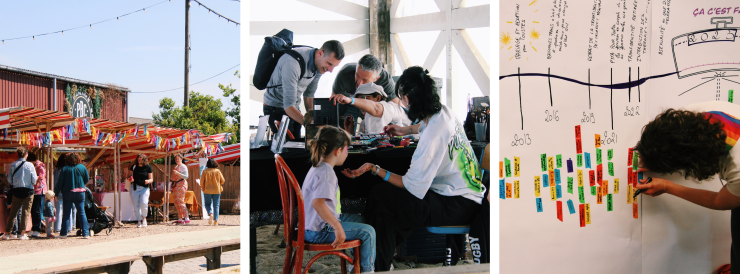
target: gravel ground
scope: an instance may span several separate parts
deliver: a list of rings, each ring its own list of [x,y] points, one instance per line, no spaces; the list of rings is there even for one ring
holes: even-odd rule
[[[96,235],[86,240],[81,237],[73,236],[76,231],[72,232],[67,239],[61,239],[47,238],[45,232],[41,234],[39,238],[32,238],[28,241],[12,240],[0,241],[0,257],[12,256],[17,255],[57,249],[63,249],[68,247],[90,245],[90,244],[107,242],[124,239],[135,238],[143,236],[160,234],[178,232],[185,232],[207,230],[225,226],[240,226],[240,215],[219,215],[219,227],[207,226],[207,220],[191,220],[191,223],[187,225],[177,225],[161,223],[155,224],[149,223],[146,228],[136,228],[136,222],[124,222],[124,227],[115,227],[109,236],[103,230],[100,235]]]

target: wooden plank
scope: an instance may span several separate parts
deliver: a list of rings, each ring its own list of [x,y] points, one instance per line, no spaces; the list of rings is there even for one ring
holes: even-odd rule
[[[131,266],[129,265],[135,261],[143,258],[140,256],[119,256],[117,257],[103,259],[86,262],[67,265],[33,271],[23,272],[24,273],[98,273],[112,271],[115,273],[129,273],[120,271],[127,268],[126,265]]]
[[[209,271],[221,268],[221,256],[223,252],[222,247],[216,247],[209,250],[210,252],[205,256],[207,260],[207,270]]]
[[[451,6],[449,2],[449,0],[435,0],[435,4],[437,5],[438,9],[442,11],[446,9],[449,9]]]
[[[401,17],[391,19],[390,32],[395,33],[413,32],[430,31],[446,29],[447,23],[447,17],[445,12],[438,12],[436,13],[432,13]]]
[[[249,99],[259,102],[263,102],[264,94],[265,90],[259,90],[254,86],[250,84],[249,87]],[[249,75],[250,83],[254,76],[254,74],[250,74],[252,75]]]
[[[471,28],[490,27],[490,5],[481,5],[468,8],[461,8],[452,10],[452,29],[464,29]]]
[[[378,19],[379,21],[379,12],[383,12],[378,9],[378,2],[381,0],[369,0],[369,32],[368,34],[369,38],[369,42],[370,54],[378,57],[380,49],[379,32]]]
[[[424,63],[423,67],[427,70],[432,71],[441,53],[444,49],[448,41],[449,37],[449,31],[443,30],[438,34],[437,38],[428,55]]]
[[[352,39],[348,41],[342,42],[343,48],[344,46],[345,56],[347,56],[360,52],[369,48],[369,36],[367,35],[363,35],[356,38]]]
[[[250,22],[250,35],[267,36],[273,35],[285,28],[292,30],[295,34],[302,35],[317,35],[340,34],[367,34],[369,31],[369,21],[357,20],[337,20],[333,21],[254,21]]]
[[[451,36],[454,45],[466,66],[472,75],[478,86],[482,90],[483,95],[488,96],[490,92],[490,70],[488,65],[468,34],[466,30],[453,30]]]
[[[165,262],[164,257],[143,257],[142,259],[147,267],[147,273],[150,274],[162,274],[164,273],[163,269],[164,265]]]
[[[378,35],[379,47],[379,52],[377,56],[381,62],[385,64],[385,69],[392,75],[394,75],[394,59],[393,50],[390,39],[391,33],[390,31],[391,21],[390,9],[392,0],[378,0],[378,9],[379,13],[378,18],[378,27],[379,31]]]
[[[367,20],[369,11],[368,12],[368,8],[361,5],[345,1],[329,0],[298,0],[298,1],[326,10],[350,17],[360,20]]]
[[[401,68],[401,70],[405,70],[407,68],[411,65],[411,63],[408,57],[398,34],[394,32],[391,36],[391,43],[394,52],[399,61],[399,64]]]
[[[121,152],[128,153],[136,153],[153,154],[166,154],[166,152],[162,152],[149,150],[138,150],[122,149]]]
[[[86,167],[89,170],[93,165],[103,154],[107,149],[106,148],[102,148],[99,153],[90,161]]]
[[[462,8],[467,6],[467,0],[451,0],[452,4],[452,8],[455,9]]]
[[[392,19],[397,17],[398,12],[401,7],[402,3],[405,0],[392,0],[392,2],[390,10],[390,18]]]
[[[152,257],[160,257],[164,256],[194,252],[205,250],[216,247],[237,245],[240,245],[240,239],[233,239],[231,240],[208,243],[192,246],[183,249],[175,250],[168,250],[149,253],[143,255],[143,258]]]

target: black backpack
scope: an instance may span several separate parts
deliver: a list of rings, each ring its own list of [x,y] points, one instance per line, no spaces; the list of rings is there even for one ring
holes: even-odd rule
[[[281,86],[277,85],[268,87],[267,85],[276,66],[278,61],[283,54],[288,54],[297,60],[300,66],[301,71],[299,79],[303,78],[305,73],[306,65],[305,61],[302,55],[291,49],[298,47],[306,47],[304,46],[294,46],[292,42],[294,32],[284,29],[275,35],[270,37],[265,37],[265,41],[259,53],[253,78],[253,85],[259,90]]]

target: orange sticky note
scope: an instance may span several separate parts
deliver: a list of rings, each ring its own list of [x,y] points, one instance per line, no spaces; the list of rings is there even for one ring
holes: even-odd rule
[[[602,194],[603,194],[602,190],[602,186],[598,186],[597,189],[597,204],[602,204]]]
[[[503,178],[504,176],[503,170],[504,168],[504,162],[502,161],[500,161],[499,170],[499,178]]]
[[[602,184],[603,196],[609,195],[608,194],[608,180],[604,180]]]
[[[633,203],[633,217],[634,219],[638,219],[638,205],[637,203]]]
[[[512,198],[512,187],[511,183],[506,183],[506,198]]]
[[[549,169],[548,173],[549,185],[551,186],[555,185],[555,174],[553,169]]]
[[[601,138],[599,134],[595,134],[595,147],[597,148],[601,147]]]

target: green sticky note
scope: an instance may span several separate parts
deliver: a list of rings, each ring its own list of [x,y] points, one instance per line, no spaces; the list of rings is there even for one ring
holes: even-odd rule
[[[505,173],[506,177],[511,177],[512,173],[511,172],[511,161],[507,158],[505,158]]]
[[[734,90],[729,90],[728,98],[728,102],[733,103],[734,97]]]
[[[582,186],[577,188],[579,189],[579,200],[581,204],[584,204],[585,202],[584,187]]]
[[[546,172],[547,170],[547,158],[546,154],[541,154],[541,164],[542,172]]]
[[[610,160],[610,162],[613,158],[613,149],[608,149],[608,160]]]
[[[614,176],[614,167],[613,162],[608,162],[608,171],[610,176]]]
[[[572,194],[573,192],[573,177],[570,177],[569,175],[567,182],[568,180],[567,191],[568,193]]]
[[[583,154],[577,154],[577,167],[582,167],[583,165]]]
[[[633,165],[632,169],[636,171],[638,168],[638,155],[637,151],[634,151],[633,154]]]
[[[595,186],[591,186],[591,194],[594,196],[596,196],[597,187]]]
[[[557,154],[559,155],[556,155],[556,164],[557,168],[561,168],[562,166],[562,159],[561,154]]]
[[[613,198],[611,193],[607,194],[607,211],[613,211]]]
[[[602,150],[600,148],[596,148],[596,163],[597,165],[602,164]]]

